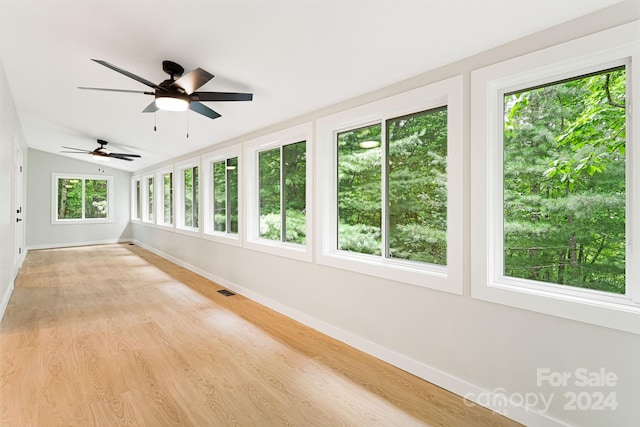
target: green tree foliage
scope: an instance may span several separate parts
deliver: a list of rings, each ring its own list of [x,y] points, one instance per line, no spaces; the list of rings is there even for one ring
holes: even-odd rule
[[[173,224],[173,172],[163,174],[163,205],[164,209],[163,216],[164,224]]]
[[[446,169],[447,165],[447,109],[446,107],[387,121],[388,141],[389,256],[393,257],[446,265],[447,195]]]
[[[199,220],[198,195],[198,166],[183,170],[184,200],[184,211],[185,215],[184,222],[185,226],[197,228]]]
[[[226,231],[227,223],[227,211],[226,213],[227,198],[226,165],[225,161],[214,162],[212,166],[213,170],[213,181],[214,223],[214,230],[224,232]]]
[[[514,277],[618,293],[625,293],[625,69],[616,69],[597,74],[506,95],[504,126],[504,237],[505,275]]]
[[[260,237],[272,240],[281,240],[281,231],[280,186],[281,167],[280,164],[280,148],[276,148],[270,150],[259,152],[259,204],[260,226]]]
[[[147,218],[149,221],[153,221],[154,213],[154,179],[155,178],[151,177],[147,179]]]
[[[229,223],[227,229],[228,233],[237,234],[238,232],[238,157],[227,159],[227,195],[228,205],[227,203],[228,219]]]
[[[212,168],[213,175],[214,219],[214,230],[234,234],[238,234],[238,158],[234,157],[221,161],[213,163]]]
[[[381,191],[382,163],[382,150],[380,146],[382,125],[374,125],[340,133],[337,138],[338,150],[338,249],[367,254],[381,255],[382,247],[382,195]]]
[[[306,242],[306,142],[302,141],[259,153],[259,183],[260,205],[260,237],[267,239],[303,244]],[[281,206],[285,208],[281,213]]]
[[[75,178],[59,178],[57,188],[58,206],[57,219],[106,218],[108,213],[107,208],[107,197],[108,187],[107,180],[99,180]],[[83,187],[84,189],[84,201],[83,198]]]
[[[382,124],[377,124],[340,133],[338,137],[338,246],[341,250],[378,255],[386,252],[382,246],[382,229],[386,230],[389,249],[385,256],[445,265],[446,261],[447,189],[446,181],[447,153],[447,108],[443,107],[386,121],[386,147],[381,143]],[[383,201],[387,201],[387,218],[383,218]],[[383,199],[383,175],[386,181],[387,195]],[[386,165],[382,160],[386,149]]]

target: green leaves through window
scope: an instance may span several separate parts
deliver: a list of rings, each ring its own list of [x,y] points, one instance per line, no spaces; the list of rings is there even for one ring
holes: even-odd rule
[[[504,276],[625,294],[625,234],[626,188],[625,177],[626,67],[619,67],[504,95],[504,212]]]

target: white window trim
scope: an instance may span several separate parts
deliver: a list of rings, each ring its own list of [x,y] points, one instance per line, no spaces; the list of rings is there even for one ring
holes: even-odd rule
[[[136,219],[135,214],[137,209],[136,190],[136,182],[140,182],[141,188],[141,198],[142,196],[142,181],[140,176],[136,175],[131,178],[131,191],[130,222],[135,223],[140,225],[142,217],[142,212],[137,212],[138,217]],[[142,210],[142,203],[141,208]]]
[[[156,202],[156,179],[154,174],[143,175],[141,182],[142,214],[141,218],[142,224],[147,225],[155,225],[156,216],[155,212],[151,212],[152,216],[151,220],[148,218],[149,214],[149,193],[148,180],[153,178],[153,206],[154,206],[153,210],[155,210]]]
[[[154,217],[156,226],[163,229],[173,231],[175,228],[176,217],[175,212],[175,194],[176,174],[174,173],[173,166],[168,166],[157,171],[155,176],[154,187],[156,194],[154,201],[155,216]],[[172,182],[173,188],[172,198],[173,206],[173,224],[168,224],[164,222],[164,175],[172,172],[173,176]]]
[[[202,166],[200,162],[200,156],[174,164],[174,212],[175,232],[194,237],[202,237],[202,208],[201,204],[202,200]],[[199,228],[184,226],[185,216],[183,200],[184,194],[184,170],[198,166],[198,206],[199,208],[198,217]]]
[[[317,244],[317,263],[429,288],[461,294],[463,290],[463,207],[464,203],[463,190],[463,79],[461,75],[436,83],[319,119],[316,124],[316,137],[318,150],[317,187],[317,204],[320,208],[320,218],[316,227],[316,234],[321,237]],[[447,184],[447,266],[438,266],[403,260],[390,259],[376,256],[337,250],[337,151],[335,139],[339,132],[446,105],[448,110]]]
[[[308,122],[281,131],[270,134],[248,141],[244,145],[244,170],[246,190],[246,214],[243,221],[245,230],[244,246],[250,249],[309,262],[313,262],[313,214],[314,210],[313,203],[313,122]],[[257,158],[259,152],[289,144],[305,141],[306,155],[306,241],[304,245],[259,238],[259,218],[258,163]]]
[[[242,246],[244,226],[244,205],[243,201],[244,197],[244,167],[242,159],[242,145],[236,145],[204,154],[201,162],[203,170],[200,172],[203,179],[202,185],[203,201],[202,207],[203,213],[203,220],[202,227],[204,239],[210,240],[225,244],[236,246]],[[216,162],[225,161],[228,159],[237,157],[238,161],[238,234],[227,233],[213,230],[213,205],[212,164]]]
[[[113,177],[104,175],[95,175],[64,173],[54,173],[52,175],[51,211],[51,224],[78,224],[101,223],[113,223],[114,208],[113,183]],[[85,213],[83,208],[83,218],[75,219],[58,219],[58,178],[67,179],[79,179],[83,181],[83,207],[84,205],[84,181],[89,180],[107,180],[107,218],[84,218]]]
[[[640,220],[637,215],[640,210],[640,150],[636,135],[640,126],[640,114],[631,115],[630,107],[627,122],[627,225],[626,296],[553,284],[546,284],[502,276],[502,215],[502,95],[510,89],[530,87],[538,83],[555,81],[596,69],[605,69],[609,65],[625,59],[631,63],[627,65],[629,105],[640,105],[640,43],[636,35],[640,32],[640,21],[632,23],[500,63],[472,72],[471,211],[471,297],[484,300],[640,334],[640,259],[637,248],[640,243]]]

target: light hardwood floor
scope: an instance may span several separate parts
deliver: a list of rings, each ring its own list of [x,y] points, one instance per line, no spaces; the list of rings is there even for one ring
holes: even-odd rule
[[[281,426],[413,426],[420,425],[465,426],[510,425],[518,424],[483,408],[466,406],[461,398],[313,330],[241,296],[225,297],[217,292],[222,287],[136,246],[120,244],[33,251],[28,253],[0,328],[0,425],[5,426]]]

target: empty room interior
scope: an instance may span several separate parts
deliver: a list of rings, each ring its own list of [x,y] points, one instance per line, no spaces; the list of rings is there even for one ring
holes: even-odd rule
[[[534,2],[494,0],[337,0],[91,1],[0,0],[0,424],[4,426],[373,426],[638,426],[640,417],[640,0],[541,0]]]

